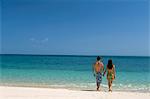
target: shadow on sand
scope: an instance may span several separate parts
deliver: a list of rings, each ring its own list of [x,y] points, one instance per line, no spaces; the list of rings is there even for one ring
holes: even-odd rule
[[[92,90],[88,89],[90,90],[80,90],[83,91],[98,91],[96,90]]]
[[[85,90],[80,90],[83,91],[91,91],[95,92],[93,91],[98,92],[107,92],[109,91],[102,89],[104,90],[97,90],[99,91],[91,89],[87,89]]]

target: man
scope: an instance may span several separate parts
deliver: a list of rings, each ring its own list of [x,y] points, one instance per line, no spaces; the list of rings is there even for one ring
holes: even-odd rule
[[[97,60],[94,64],[93,67],[93,72],[95,77],[96,75],[96,80],[97,90],[99,90],[100,84],[102,80],[102,74],[104,70],[104,66],[102,62],[101,61],[101,56],[100,58],[98,55]]]

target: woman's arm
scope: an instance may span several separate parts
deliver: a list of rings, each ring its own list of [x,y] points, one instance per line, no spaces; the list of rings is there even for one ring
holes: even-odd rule
[[[115,65],[113,65],[113,67],[114,79],[116,76]]]

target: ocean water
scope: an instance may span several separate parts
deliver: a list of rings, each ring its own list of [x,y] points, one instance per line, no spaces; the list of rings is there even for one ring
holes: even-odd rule
[[[95,90],[96,88],[95,77],[93,76],[92,69],[92,65],[95,61],[96,60],[96,56],[81,56],[49,55],[0,55],[0,67],[1,65],[0,72],[0,85],[13,86],[25,86],[40,87],[65,88],[79,90]],[[113,83],[113,90],[120,91],[135,91],[150,92],[150,57],[145,57],[114,56],[102,56],[105,67],[106,68],[107,63],[108,59],[112,58],[114,65],[115,63],[116,71],[116,78]],[[106,75],[102,80],[102,85],[101,83],[102,90],[107,91],[108,89]]]

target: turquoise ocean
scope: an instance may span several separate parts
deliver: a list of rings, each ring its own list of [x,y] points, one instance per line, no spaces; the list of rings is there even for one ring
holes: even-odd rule
[[[0,55],[0,85],[3,86],[23,86],[38,87],[59,88],[63,88],[79,90],[95,90],[96,88],[95,78],[93,75],[92,69],[92,65],[96,60],[96,56],[83,56],[77,55],[79,56],[69,55],[8,55],[10,54],[4,55]],[[106,68],[107,63],[108,59],[112,59],[114,64],[115,64],[116,70],[116,78],[114,82],[113,83],[113,90],[120,91],[131,91],[150,92],[150,57],[127,56],[102,56],[102,60]],[[108,87],[107,88],[107,83],[106,74],[105,77],[103,77],[101,86],[103,90],[107,91]]]

